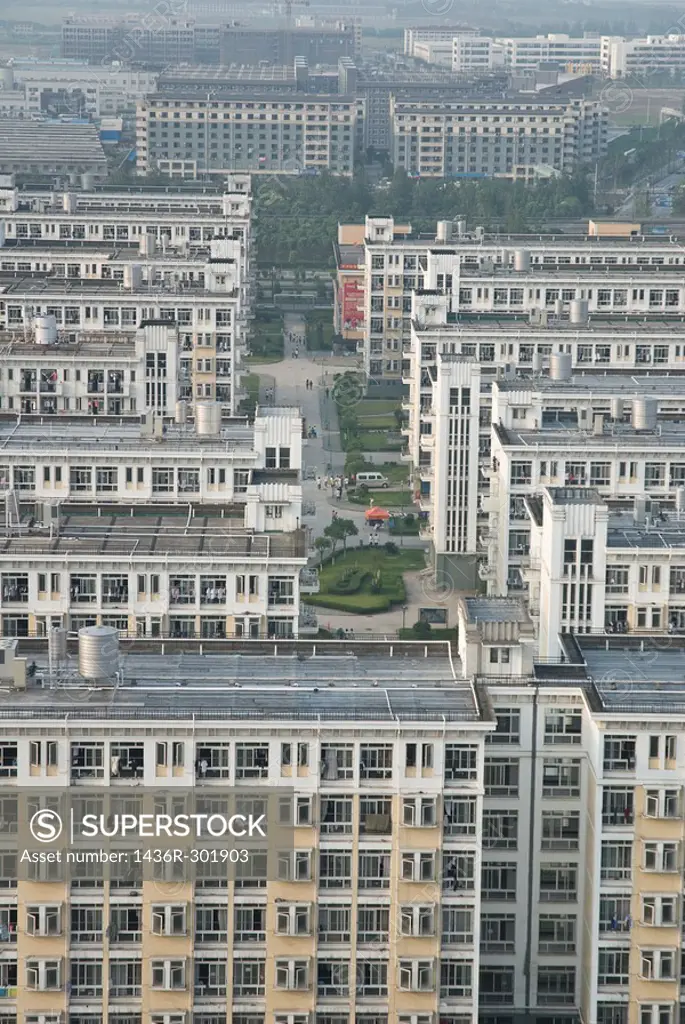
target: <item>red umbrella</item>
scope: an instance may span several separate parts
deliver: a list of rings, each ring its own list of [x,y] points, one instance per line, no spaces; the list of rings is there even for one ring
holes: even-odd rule
[[[370,508],[366,511],[365,516],[367,520],[380,520],[387,521],[390,517],[390,512],[380,507],[377,506]]]

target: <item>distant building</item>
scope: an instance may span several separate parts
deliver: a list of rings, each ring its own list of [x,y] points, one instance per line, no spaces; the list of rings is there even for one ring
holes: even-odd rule
[[[157,73],[149,70],[121,68],[104,68],[74,61],[37,61],[16,59],[11,66],[0,67],[0,117],[41,115],[56,116],[107,116],[135,110],[136,101],[156,87]]]
[[[449,177],[505,177],[528,180],[542,173],[569,172],[581,164],[594,162],[605,153],[607,142],[607,114],[599,103],[582,100],[547,100],[525,97],[494,101],[482,100],[444,101],[410,100],[393,96],[391,104],[392,134],[391,158],[395,166],[414,176]]]
[[[145,173],[155,170],[176,177],[195,179],[205,176],[223,176],[235,170],[256,173],[316,174],[323,171],[348,176],[353,174],[357,104],[355,97],[300,94],[273,95],[247,85],[242,93],[221,93],[219,87],[210,95],[207,90],[190,88],[182,92],[156,93],[138,105],[136,147],[138,171]]]
[[[452,71],[458,74],[473,74],[479,72],[489,72],[497,64],[503,64],[504,57],[502,47],[497,45],[493,39],[489,37],[459,34],[452,39]]]
[[[554,63],[560,66],[567,66],[576,73],[588,73],[600,71],[601,65],[602,42],[600,37],[573,37],[560,33],[551,33],[532,37],[505,37],[496,39],[503,49],[505,65],[514,70],[534,70],[542,63]]]
[[[61,57],[107,64],[116,61],[155,64],[162,66],[172,63],[219,63],[221,30],[219,25],[197,25],[193,20],[170,18],[152,13],[146,17],[135,15],[115,16],[101,15],[68,17],[62,24]]]
[[[452,61],[452,40],[441,40],[439,41],[433,41],[417,42],[414,47],[414,57],[427,63],[434,64],[447,67],[451,67]]]
[[[664,35],[654,35],[643,38],[630,39],[606,36],[601,38],[601,63],[603,72],[613,78],[620,78],[636,74],[654,74],[659,72],[673,75],[680,74],[685,70],[685,34],[670,34]]]
[[[264,60],[275,65],[288,65],[297,57],[303,57],[312,64],[336,64],[341,57],[351,57],[361,52],[361,30],[356,24],[341,22],[330,26],[295,28],[261,28],[251,25],[235,25],[224,27],[221,31],[220,62],[225,65],[257,65]]]
[[[416,57],[415,48],[417,44],[439,42],[449,43],[457,33],[464,35],[475,34],[475,30],[460,25],[442,26],[430,25],[426,26],[415,26],[404,29],[404,55],[411,57]]]

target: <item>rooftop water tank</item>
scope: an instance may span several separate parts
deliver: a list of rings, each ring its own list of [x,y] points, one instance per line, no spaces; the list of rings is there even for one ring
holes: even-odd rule
[[[78,634],[79,654],[79,673],[84,679],[101,680],[109,680],[115,677],[119,668],[119,633],[117,629],[107,626],[93,626],[80,629]]]
[[[45,346],[57,343],[57,323],[55,315],[41,315],[35,317],[34,323],[35,337],[36,344]]]

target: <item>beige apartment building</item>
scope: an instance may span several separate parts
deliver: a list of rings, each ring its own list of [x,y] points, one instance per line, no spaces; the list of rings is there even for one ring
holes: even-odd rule
[[[443,643],[298,641],[185,644],[182,664],[173,642],[119,650],[106,631],[51,641],[3,641],[0,761],[6,828],[0,841],[0,926],[3,1020],[86,1024],[225,1024],[229,1016],[243,1024],[405,1024],[532,1021],[565,1024],[678,1024],[680,1003],[685,705],[672,673],[685,648],[661,649],[638,682],[629,675],[625,638],[567,635],[565,664],[536,663],[535,676],[507,674],[504,633],[482,634],[484,673],[470,679]],[[23,849],[82,851],[95,843],[41,843],[14,829],[17,803],[84,814],[116,814],[221,811],[230,792],[278,815],[275,850],[256,850],[244,869],[143,860],[141,852],[160,847],[151,839],[103,844],[108,851],[134,850],[131,860],[102,871],[91,862],[17,864]],[[240,842],[195,842],[197,850],[240,848]],[[479,609],[493,624],[506,608],[481,602]]]

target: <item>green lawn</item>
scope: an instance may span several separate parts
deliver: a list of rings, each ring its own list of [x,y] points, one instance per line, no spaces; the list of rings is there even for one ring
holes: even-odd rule
[[[399,400],[373,399],[365,399],[360,402],[356,408],[357,413],[360,418],[367,416],[389,414],[393,414],[396,408],[401,404]]]
[[[320,593],[306,596],[306,603],[335,610],[364,614],[386,611],[395,604],[402,604],[406,597],[403,574],[408,571],[422,570],[425,566],[425,556],[421,549],[401,549],[395,554],[390,554],[383,548],[370,548],[357,549],[341,554],[320,569]]]
[[[403,440],[392,441],[388,440],[387,431],[360,431],[359,436],[359,440],[363,451],[399,451],[403,446]]]
[[[387,414],[379,415],[359,416],[359,420],[360,426],[365,430],[380,430],[384,431],[397,429],[394,416]]]
[[[420,522],[415,515],[409,520],[403,518],[399,518],[393,521],[393,525],[388,528],[389,535],[392,537],[397,536],[417,536],[420,529]]]
[[[367,496],[358,501],[353,491],[349,496],[350,501],[360,504],[367,505],[370,499],[372,504],[387,508],[392,507],[396,508],[412,504],[412,492],[408,490],[401,490],[382,489],[378,490],[371,490]]]

